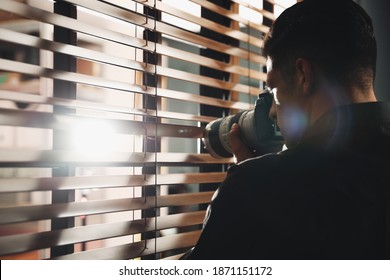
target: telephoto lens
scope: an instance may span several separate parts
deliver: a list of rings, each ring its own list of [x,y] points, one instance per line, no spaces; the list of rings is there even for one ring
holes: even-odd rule
[[[273,100],[273,94],[267,89],[261,93],[256,101],[254,109],[240,112],[234,115],[230,115],[226,117],[215,120],[206,125],[204,132],[203,142],[207,151],[213,156],[217,158],[227,158],[233,156],[231,146],[227,136],[233,124],[238,123],[240,127],[240,135],[245,145],[256,154],[260,155],[264,153],[281,151],[283,144],[283,139],[277,126],[276,122],[269,117],[269,113]]]

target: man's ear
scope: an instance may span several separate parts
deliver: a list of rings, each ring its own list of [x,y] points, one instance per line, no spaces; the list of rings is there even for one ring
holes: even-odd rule
[[[296,67],[297,81],[300,87],[302,92],[306,95],[309,95],[313,89],[315,83],[315,79],[313,66],[311,62],[308,60],[304,58],[298,58],[296,61],[295,65]]]

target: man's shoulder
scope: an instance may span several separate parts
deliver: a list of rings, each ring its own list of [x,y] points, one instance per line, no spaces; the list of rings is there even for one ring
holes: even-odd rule
[[[241,162],[230,167],[227,173],[231,175],[236,175],[242,178],[246,178],[247,180],[253,180],[249,178],[260,176],[275,174],[283,170],[288,170],[288,161],[290,160],[286,159],[291,157],[291,155],[286,155],[285,152],[273,153],[266,154],[248,159]]]
[[[272,163],[276,161],[280,161],[281,157],[282,156],[278,154],[280,153],[270,153],[272,154],[267,154],[250,158],[242,161],[232,166],[231,169],[246,170],[246,169],[257,168],[263,166],[268,166]]]
[[[296,147],[280,152],[267,154],[249,159],[241,162],[233,166],[229,169],[228,176],[231,179],[235,178],[244,181],[249,185],[259,185],[259,177],[262,183],[268,183],[274,186],[278,185],[285,186],[295,184],[310,177],[310,174],[316,174],[321,175],[327,169],[331,167],[333,159],[320,149],[309,147]]]
[[[284,151],[281,151],[277,153],[270,153],[251,158],[243,161],[235,165],[235,168],[243,169],[260,168],[271,168],[282,165],[287,163],[287,161],[291,161],[288,159],[295,158],[301,156],[300,153],[296,153],[296,151],[292,150],[288,150]]]

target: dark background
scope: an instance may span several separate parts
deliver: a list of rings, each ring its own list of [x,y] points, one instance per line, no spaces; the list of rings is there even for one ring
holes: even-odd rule
[[[390,59],[389,55],[390,47],[390,0],[358,0],[357,2],[368,12],[372,19],[374,24],[376,39],[377,37],[378,47],[377,72],[375,86],[375,91],[378,99],[381,100],[390,101]]]

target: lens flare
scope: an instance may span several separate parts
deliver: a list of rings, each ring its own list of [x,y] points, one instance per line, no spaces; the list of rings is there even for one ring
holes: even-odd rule
[[[283,125],[283,136],[294,141],[299,141],[305,132],[307,128],[309,123],[308,119],[306,115],[299,107],[289,106],[284,108],[281,116]]]
[[[113,128],[106,123],[99,121],[92,120],[79,123],[74,129],[72,133],[72,145],[75,150],[83,154],[88,155],[100,155],[108,153],[113,151],[115,147],[115,136]]]

